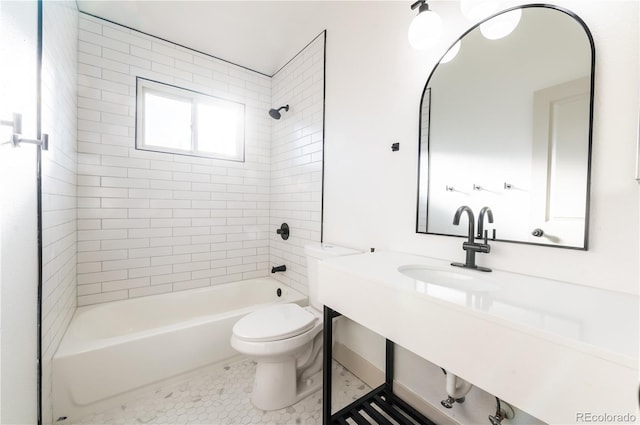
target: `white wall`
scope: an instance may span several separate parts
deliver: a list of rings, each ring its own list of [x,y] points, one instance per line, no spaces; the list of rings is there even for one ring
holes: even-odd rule
[[[290,108],[288,112],[281,111],[282,118],[272,122],[270,205],[270,264],[275,265],[286,264],[287,271],[272,276],[304,293],[308,294],[306,263],[303,248],[306,243],[320,241],[322,189],[322,153],[324,106],[324,43],[325,33],[323,32],[272,77],[272,104],[275,109],[288,104]],[[290,226],[290,237],[286,241],[274,232],[284,221]]]
[[[120,26],[81,13],[79,34],[78,155],[78,306],[193,288],[267,275],[269,263],[269,233],[273,230],[269,224],[269,192],[271,120],[267,113],[271,105],[271,79],[263,75]],[[245,163],[135,150],[134,146],[135,124],[135,83],[136,75],[246,104]]]
[[[42,404],[43,424],[53,423],[52,412],[51,361],[76,307],[76,179],[77,73],[77,30],[78,14],[75,1],[43,2],[42,115],[42,129],[50,135],[50,149],[42,154],[43,264],[42,344]]]
[[[26,144],[16,148],[6,143],[11,138],[12,128],[3,124],[0,129],[0,243],[2,247],[0,259],[0,370],[0,424],[35,423],[37,418],[37,316],[38,280],[37,183],[37,147]],[[0,116],[2,120],[12,120],[12,113],[22,114],[22,137],[29,138],[36,137],[37,126],[38,6],[37,2],[0,2],[0,56],[2,60],[0,71]]]
[[[460,239],[415,234],[419,102],[424,85],[433,66],[454,40],[472,24],[460,16],[457,2],[430,2],[431,8],[440,13],[445,22],[445,36],[434,49],[421,52],[412,50],[406,39],[407,28],[414,14],[405,2],[372,2],[363,7],[359,4],[341,9],[340,16],[327,27],[327,75],[325,144],[324,241],[367,250],[371,247],[409,252],[456,261],[464,259]],[[478,262],[490,267],[633,294],[638,294],[639,263],[639,188],[633,177],[638,116],[638,3],[634,1],[560,1],[555,3],[576,12],[592,30],[596,47],[596,67],[589,252],[494,242],[491,254],[479,257]],[[439,381],[438,369],[402,350],[398,359],[398,379],[438,406],[439,399],[428,396],[432,381],[444,399],[444,388]],[[339,340],[382,368],[383,346],[380,338],[348,324],[339,330]],[[484,423],[494,404],[488,399],[467,421]],[[400,142],[400,152],[390,152],[392,142]]]

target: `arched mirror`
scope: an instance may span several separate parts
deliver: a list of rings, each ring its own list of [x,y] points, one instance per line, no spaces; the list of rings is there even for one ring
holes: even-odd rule
[[[494,224],[489,224],[490,238],[494,227],[497,240],[556,246],[587,250],[589,188],[593,100],[594,52],[593,40],[584,22],[570,12],[551,6],[528,5],[503,12],[470,29],[443,57],[429,77],[421,100],[417,232],[466,237],[467,227],[452,225],[455,210],[462,205],[468,205],[477,213],[485,205],[493,210]]]

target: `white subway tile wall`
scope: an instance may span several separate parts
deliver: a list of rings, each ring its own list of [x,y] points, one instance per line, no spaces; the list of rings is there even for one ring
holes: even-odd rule
[[[42,402],[43,425],[53,423],[52,410],[51,361],[76,307],[76,155],[77,88],[78,22],[77,9],[74,1],[43,2],[42,113],[42,131],[50,136],[49,150],[42,153],[43,288],[42,311]]]
[[[79,22],[78,75],[78,306],[200,287],[267,275],[269,271],[270,198],[271,122],[267,112],[271,106],[271,78],[147,35],[80,13]],[[246,120],[245,163],[135,150],[135,83],[138,76],[246,104]]]
[[[277,273],[273,276],[280,281],[293,287],[304,294],[308,294],[306,259],[303,248],[305,244],[321,241],[323,136],[324,110],[324,66],[325,32],[323,32],[274,76],[272,82],[273,108],[289,104],[289,112],[281,111],[282,119],[273,122],[271,146],[270,247],[270,261],[272,265],[286,264],[286,273]],[[275,231],[284,221],[290,226],[290,238],[285,241]]]

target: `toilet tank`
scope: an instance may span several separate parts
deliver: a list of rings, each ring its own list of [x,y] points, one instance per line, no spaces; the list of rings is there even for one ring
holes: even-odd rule
[[[317,242],[311,244],[305,245],[304,250],[307,261],[307,272],[309,288],[309,304],[317,310],[321,311],[323,306],[318,302],[318,265],[323,259],[340,256],[358,254],[362,252],[355,250],[330,244]]]

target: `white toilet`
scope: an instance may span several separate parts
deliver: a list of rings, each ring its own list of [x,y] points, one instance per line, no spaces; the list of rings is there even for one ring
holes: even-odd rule
[[[322,341],[323,317],[322,306],[318,301],[318,262],[326,258],[359,253],[358,251],[326,244],[315,243],[305,246],[304,250],[307,260],[307,270],[309,286],[309,307],[301,307],[297,304],[289,303],[270,306],[245,316],[234,325],[231,344],[234,349],[257,362],[256,373],[251,400],[256,407],[263,410],[277,410],[293,404],[320,388],[322,384],[321,376],[313,376],[322,370]]]

